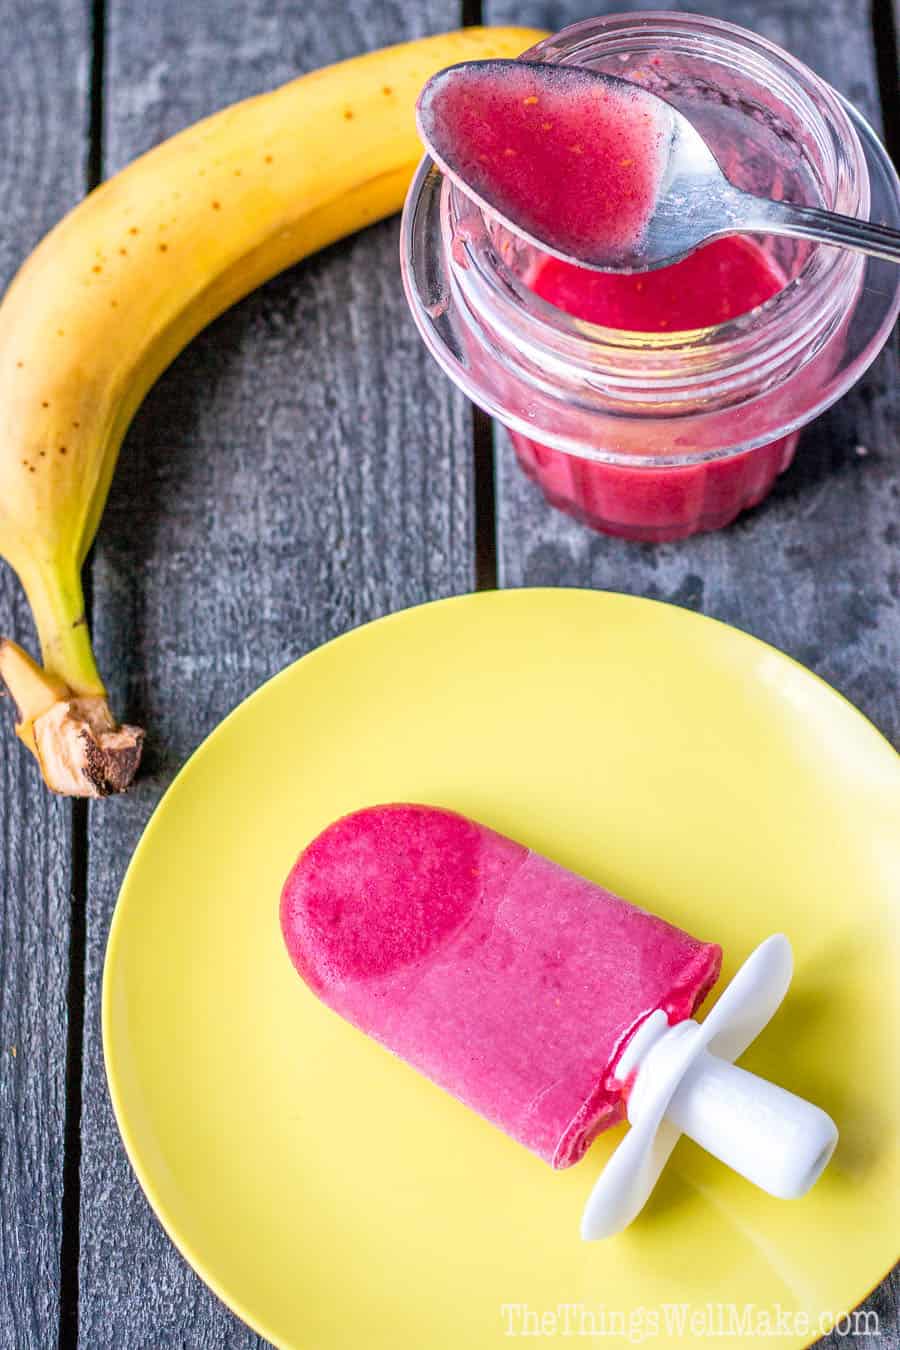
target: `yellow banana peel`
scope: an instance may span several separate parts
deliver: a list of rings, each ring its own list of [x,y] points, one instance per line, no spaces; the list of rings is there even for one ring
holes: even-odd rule
[[[545,34],[525,28],[469,28],[380,50],[310,73],[274,91],[226,108],[156,147],[91,193],[45,237],[16,275],[0,306],[0,552],[18,573],[33,612],[41,648],[41,667],[10,640],[0,641],[0,672],[19,708],[18,736],[37,758],[48,787],[64,794],[98,796],[126,789],[138,767],[143,732],[114,721],[91,648],[79,574],[98,526],[122,438],[147,389],[193,336],[233,302],[305,255],[399,209],[421,151],[413,111],[420,88],[435,71],[458,61],[519,54]]]

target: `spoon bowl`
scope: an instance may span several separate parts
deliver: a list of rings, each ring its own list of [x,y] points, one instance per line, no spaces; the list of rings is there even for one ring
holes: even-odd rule
[[[417,129],[430,155],[450,180],[502,225],[543,252],[590,270],[637,273],[673,264],[715,238],[744,233],[796,236],[851,249],[900,263],[900,231],[813,207],[759,197],[736,188],[726,177],[704,139],[686,116],[671,104],[630,81],[584,68],[551,63],[495,59],[463,63],[438,72],[424,87],[417,106]],[[586,226],[593,212],[596,228]]]

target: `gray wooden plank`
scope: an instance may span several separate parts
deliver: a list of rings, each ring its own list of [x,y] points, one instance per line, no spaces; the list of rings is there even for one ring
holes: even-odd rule
[[[816,671],[855,702],[894,742],[900,744],[900,582],[896,517],[900,490],[897,463],[900,402],[895,339],[856,388],[804,433],[792,470],[780,480],[768,501],[725,531],[667,545],[639,545],[600,536],[545,505],[541,491],[521,474],[505,433],[497,430],[498,566],[501,585],[574,585],[616,590],[662,599],[718,617],[774,644]],[[825,76],[878,126],[880,114],[869,13],[865,0],[825,0],[816,7],[814,23],[803,0],[707,0],[703,5],[674,3],[670,9],[698,10],[745,25],[786,47]],[[533,24],[555,30],[580,19],[621,9],[619,4],[585,0],[484,0],[485,21]],[[896,1270],[861,1307],[878,1315],[880,1335],[854,1338],[859,1350],[900,1346],[900,1276]],[[835,1333],[818,1343],[822,1350],[834,1350],[847,1342]],[[639,0],[632,9],[658,9],[654,0]]]
[[[95,568],[95,644],[118,709],[149,729],[143,777],[129,796],[103,803],[91,813],[82,1175],[80,1337],[91,1350],[187,1345],[193,1350],[260,1345],[190,1272],[159,1228],[126,1164],[104,1082],[99,1022],[101,968],[109,920],[126,861],[156,801],[190,751],[240,699],[292,659],[359,622],[406,605],[469,588],[473,579],[469,412],[423,350],[405,310],[397,263],[398,227],[394,220],[333,248],[273,282],[222,318],[183,355],[152,392],[127,439],[98,543]],[[201,0],[163,0],[152,8],[119,0],[111,6],[108,34],[107,173],[186,123],[234,99],[275,85],[294,74],[382,44],[457,26],[458,7],[436,0],[420,5],[255,0],[240,6],[209,6]]]
[[[3,805],[0,815],[0,1346],[7,1350],[38,1350],[54,1341],[59,1318],[66,1071],[71,849],[71,804],[47,794],[32,759],[13,738],[11,708],[3,707],[0,789]],[[25,643],[33,641],[33,626],[18,583],[5,565],[0,572],[0,629]]]
[[[66,1082],[66,1054],[72,812],[69,804],[46,793],[34,762],[13,737],[11,703],[2,706],[0,766],[0,1217],[0,1347],[40,1350],[56,1342],[60,1311],[60,1260]],[[5,37],[0,73],[0,198],[3,202],[3,226],[0,232],[0,293],[25,256],[58,217],[84,193],[87,152],[89,40],[84,5],[47,0],[26,4],[0,0],[0,29]],[[0,631],[36,651],[36,637],[20,586],[8,566],[0,562]]]

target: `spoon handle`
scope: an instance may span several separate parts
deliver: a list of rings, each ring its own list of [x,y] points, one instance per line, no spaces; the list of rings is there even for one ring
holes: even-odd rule
[[[823,243],[851,249],[892,262],[900,263],[900,230],[828,211],[824,209],[776,201],[745,195],[743,201],[747,213],[742,222],[742,228],[772,234],[805,237]]]

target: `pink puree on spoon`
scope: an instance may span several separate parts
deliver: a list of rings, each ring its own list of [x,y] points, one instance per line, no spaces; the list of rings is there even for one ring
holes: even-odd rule
[[[581,254],[596,241],[611,251],[628,250],[638,242],[654,205],[662,167],[661,141],[665,130],[665,109],[637,86],[608,86],[570,69],[558,88],[550,87],[526,64],[486,62],[466,65],[464,76],[446,75],[422,97],[419,111],[422,125],[437,152],[443,146],[452,147],[452,167],[475,194],[487,196],[495,208],[526,232],[561,252]]]
[[[658,188],[660,131],[651,100],[636,85],[633,98],[602,90],[599,98],[592,83],[566,85],[548,96],[524,65],[521,72],[485,73],[483,80],[442,86],[441,101],[426,111],[453,147],[455,166],[477,192],[482,186],[510,219],[565,252],[589,238],[604,238],[624,247],[639,237]],[[741,510],[760,502],[794,454],[796,434],[743,454],[689,466],[610,465],[541,446],[520,434],[511,435],[520,463],[553,504],[604,532],[650,541],[675,538],[728,524]],[[668,333],[718,324],[748,312],[781,290],[785,279],[762,247],[748,238],[732,237],[714,242],[674,266],[636,275],[595,272],[544,255],[532,270],[529,283],[538,296],[578,318],[622,330]],[[655,454],[690,453],[690,445],[652,447]]]

